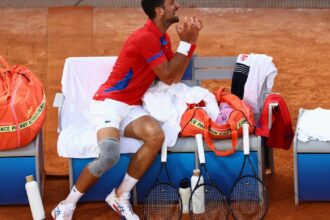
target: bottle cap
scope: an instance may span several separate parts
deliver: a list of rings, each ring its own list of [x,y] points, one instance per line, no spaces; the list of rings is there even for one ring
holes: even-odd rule
[[[185,178],[181,180],[180,183],[180,188],[189,188],[189,182],[188,178]]]
[[[33,175],[28,175],[30,176],[26,176],[26,181],[29,182],[34,181],[34,179]]]
[[[199,176],[200,174],[200,170],[198,169],[194,169],[193,172],[194,177],[195,176]]]

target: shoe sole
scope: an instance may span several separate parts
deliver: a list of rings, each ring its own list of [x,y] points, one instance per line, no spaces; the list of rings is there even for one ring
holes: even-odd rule
[[[51,215],[53,220],[56,220],[55,216],[54,218],[55,215],[52,209]]]
[[[114,208],[107,202],[109,207],[115,212],[118,214],[121,220],[127,220],[127,218],[119,213],[115,208]]]

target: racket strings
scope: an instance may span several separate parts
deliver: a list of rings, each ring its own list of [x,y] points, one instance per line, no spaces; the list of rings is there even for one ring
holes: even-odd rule
[[[211,184],[202,184],[197,187],[193,192],[191,196],[190,207],[190,214],[192,219],[202,220],[203,219],[208,220],[212,220],[227,219],[228,213],[227,199],[223,193],[215,186]]]
[[[264,186],[260,180],[253,176],[245,176],[238,181],[235,185],[231,192],[230,198],[230,202],[233,213],[236,219],[262,219],[264,216],[268,208],[268,195],[266,190]]]
[[[176,188],[169,184],[160,184],[152,188],[145,200],[144,206],[145,214],[146,219],[155,220],[170,220],[179,219],[181,215],[181,210],[180,197]]]

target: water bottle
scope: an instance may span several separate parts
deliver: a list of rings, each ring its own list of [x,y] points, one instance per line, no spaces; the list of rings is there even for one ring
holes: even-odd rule
[[[200,214],[205,212],[204,186],[200,186],[192,195],[192,210],[194,214]],[[191,186],[192,191],[194,190],[197,184],[199,185],[203,183],[204,183],[203,175],[202,177],[201,175],[199,182],[197,182],[200,175],[200,171],[199,169],[195,169],[194,171],[193,169],[193,174],[191,178]]]
[[[191,190],[189,185],[189,181],[188,178],[185,178],[180,181],[179,193],[181,197],[182,203],[182,213],[189,213],[189,199],[191,194]]]
[[[32,214],[33,220],[38,220],[45,219],[45,213],[41,197],[38,185],[38,183],[34,180],[33,175],[29,175],[31,176],[26,176],[26,182],[25,187]]]

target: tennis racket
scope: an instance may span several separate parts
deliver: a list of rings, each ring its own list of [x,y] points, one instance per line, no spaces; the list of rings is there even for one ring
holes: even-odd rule
[[[191,218],[197,220],[201,219],[210,220],[214,220],[227,219],[229,214],[229,209],[227,204],[227,200],[223,192],[219,189],[211,178],[207,170],[205,163],[205,157],[203,143],[202,135],[197,133],[196,138],[198,153],[200,168],[200,174],[198,178],[196,186],[193,190],[190,197],[189,204],[189,211]],[[202,174],[202,170],[204,171],[206,178],[207,176],[208,183],[202,183],[201,178]]]
[[[246,220],[263,219],[267,212],[269,204],[268,192],[262,181],[259,178],[252,165],[249,154],[250,152],[249,145],[249,141],[248,124],[243,124],[243,138],[244,158],[241,170],[237,179],[234,183],[230,193],[230,205],[232,213],[234,218],[240,220]],[[246,165],[246,161],[247,161],[252,172],[252,175],[243,175],[243,171]]]
[[[180,195],[178,190],[173,184],[168,171],[166,163],[167,161],[167,146],[163,145],[161,152],[161,166],[159,171],[155,182],[147,194],[147,196],[144,201],[144,215],[146,220],[177,220],[181,218],[182,212],[182,204]],[[168,182],[161,182],[160,179],[164,171],[164,169],[167,177]]]

